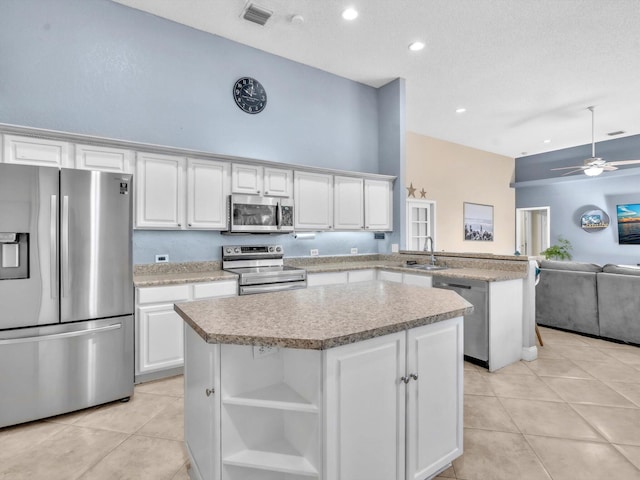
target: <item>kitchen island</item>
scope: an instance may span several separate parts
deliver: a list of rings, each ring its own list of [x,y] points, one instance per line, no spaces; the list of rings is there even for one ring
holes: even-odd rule
[[[314,479],[392,480],[430,478],[462,453],[462,426],[463,316],[473,307],[453,292],[376,281],[178,304],[174,308],[185,321],[185,441],[191,461],[190,476],[195,479],[289,480]]]

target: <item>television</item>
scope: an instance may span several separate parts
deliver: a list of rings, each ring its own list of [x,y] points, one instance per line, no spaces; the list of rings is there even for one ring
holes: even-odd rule
[[[631,244],[640,245],[640,203],[638,204],[627,204],[617,205],[617,214],[618,230],[619,244]]]

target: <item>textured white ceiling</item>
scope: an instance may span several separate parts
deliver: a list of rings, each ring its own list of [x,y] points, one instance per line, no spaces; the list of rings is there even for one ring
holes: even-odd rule
[[[410,131],[513,157],[591,143],[591,118],[587,106],[596,105],[596,141],[610,139],[608,132],[624,130],[625,135],[640,134],[640,0],[253,0],[257,4],[275,12],[263,28],[240,18],[247,0],[114,0],[120,3],[375,87],[399,77],[406,78],[407,98],[407,127]],[[346,6],[355,6],[361,14],[353,23],[344,21],[340,14]],[[427,44],[422,52],[410,52],[407,46],[418,38]],[[303,15],[304,24],[292,23],[290,19],[293,14]],[[465,114],[455,114],[457,107],[468,108]]]

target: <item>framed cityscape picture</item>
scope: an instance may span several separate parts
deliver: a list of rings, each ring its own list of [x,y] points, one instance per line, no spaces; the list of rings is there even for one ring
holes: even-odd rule
[[[464,202],[463,218],[464,228],[464,239],[471,241],[494,241],[494,228],[493,205],[487,205]]]

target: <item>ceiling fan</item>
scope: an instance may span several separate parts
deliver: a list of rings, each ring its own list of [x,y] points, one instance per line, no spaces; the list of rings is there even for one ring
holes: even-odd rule
[[[575,166],[556,168],[551,169],[552,171],[567,170],[572,170],[562,175],[563,176],[582,171],[588,176],[597,176],[606,171],[613,171],[618,169],[618,165],[640,164],[640,159],[636,160],[630,160],[612,161],[608,162],[601,158],[595,156],[595,148],[594,127],[595,123],[594,114],[595,106],[591,106],[587,109],[591,111],[592,117],[592,153],[591,157],[584,160],[584,164],[580,166]]]

